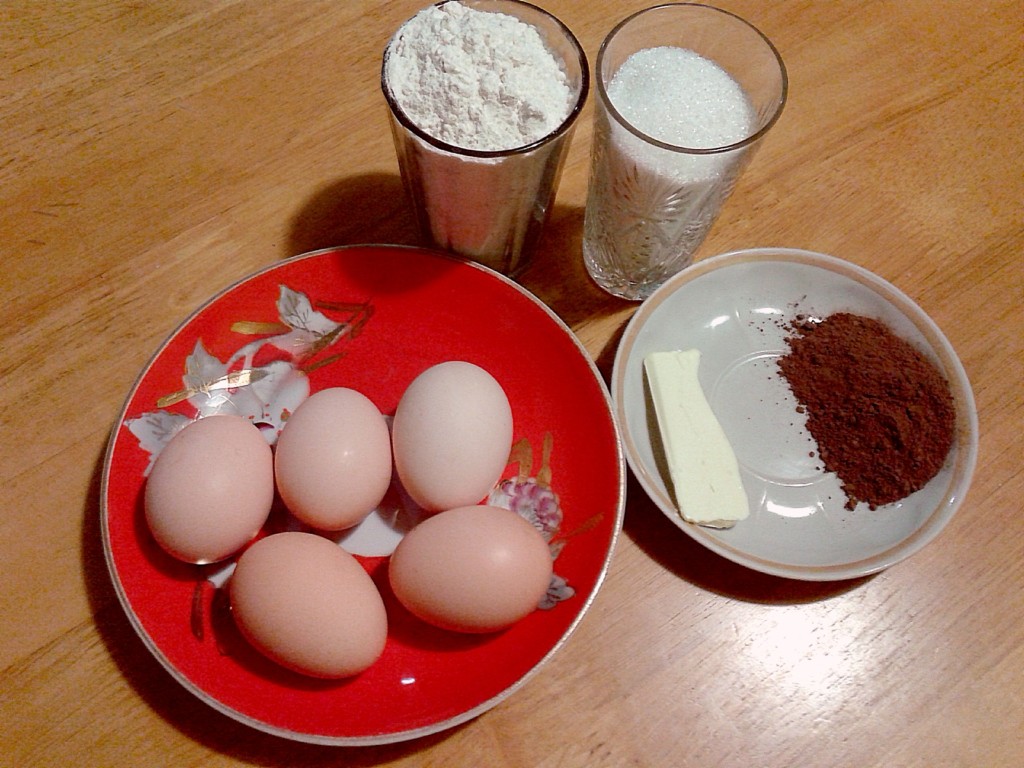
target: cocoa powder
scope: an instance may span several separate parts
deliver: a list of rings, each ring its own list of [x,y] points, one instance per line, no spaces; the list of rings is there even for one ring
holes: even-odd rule
[[[862,500],[872,509],[902,499],[923,487],[942,468],[955,436],[955,411],[949,385],[937,367],[917,349],[877,320],[848,313],[837,313],[816,321],[799,318],[790,325],[789,351],[778,360],[779,367],[807,419],[807,428],[817,444],[818,454],[826,470],[836,474],[847,497],[846,507],[851,510]]]

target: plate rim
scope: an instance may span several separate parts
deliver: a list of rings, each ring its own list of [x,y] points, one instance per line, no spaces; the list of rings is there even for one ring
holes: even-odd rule
[[[198,304],[164,337],[133,379],[110,429],[104,454],[100,484],[100,534],[105,565],[120,606],[135,633],[152,656],[172,678],[195,697],[233,720],[262,732],[293,741],[324,746],[353,747],[386,745],[410,741],[448,730],[478,717],[514,694],[529,682],[569,640],[590,609],[605,581],[623,529],[626,502],[627,466],[621,428],[615,414],[611,394],[594,360],[573,331],[554,311],[530,290],[499,272],[472,260],[427,247],[393,244],[356,243],[315,249],[275,261],[236,279]],[[615,463],[618,475],[615,513],[607,549],[591,590],[558,640],[517,680],[490,698],[460,713],[428,725],[385,733],[350,736],[334,736],[298,731],[270,724],[223,703],[194,683],[170,661],[145,629],[132,607],[115,565],[110,539],[108,502],[113,455],[118,436],[134,396],[150,369],[174,340],[203,312],[242,285],[293,263],[335,253],[353,252],[368,249],[405,251],[443,260],[480,271],[517,292],[541,310],[573,344],[587,365],[605,404],[614,439]]]
[[[953,346],[933,319],[905,293],[884,278],[851,261],[817,251],[779,246],[767,246],[733,250],[701,259],[672,276],[638,307],[624,329],[614,358],[610,390],[629,467],[640,486],[665,517],[699,544],[734,563],[768,575],[804,581],[828,582],[861,578],[877,573],[910,557],[936,538],[954,516],[966,497],[977,462],[979,425],[976,404],[969,378]],[[653,483],[647,469],[639,458],[625,412],[624,394],[625,368],[643,326],[662,303],[683,286],[707,273],[738,264],[782,262],[822,268],[856,281],[878,294],[922,331],[951,374],[949,383],[958,393],[966,408],[957,410],[957,438],[954,461],[962,467],[962,491],[951,498],[951,494],[910,534],[871,556],[825,565],[805,565],[784,563],[755,555],[725,543],[701,526],[684,521],[672,502]],[[958,484],[951,478],[949,489],[953,490]]]

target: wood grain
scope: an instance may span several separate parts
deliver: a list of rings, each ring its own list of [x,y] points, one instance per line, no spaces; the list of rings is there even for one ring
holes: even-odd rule
[[[392,32],[422,3],[181,0],[163,3],[11,1],[0,5],[0,249],[3,255],[0,390],[0,554],[0,766],[494,766],[1012,766],[1024,752],[1024,528],[1021,523],[1024,350],[1024,140],[1024,9],[1020,2],[729,0],[721,4],[760,27],[782,51],[790,76],[790,102],[699,253],[703,256],[742,247],[782,245],[832,253],[864,266],[899,286],[932,316],[956,348],[972,381],[982,429],[978,467],[967,501],[941,537],[913,558],[871,578],[831,585],[804,584],[759,575],[723,560],[683,537],[631,482],[624,528],[605,585],[576,633],[542,672],[502,705],[452,731],[405,744],[363,749],[314,748],[263,735],[218,714],[174,683],[136,637],[113,592],[99,541],[99,481],[107,437],[133,379],[166,335],[197,306],[232,281],[283,257],[333,244],[419,242],[402,193],[379,84],[380,53]],[[577,129],[545,240],[522,282],[568,322],[607,376],[621,331],[636,306],[605,295],[588,280],[579,255],[593,108],[588,106]],[[542,2],[578,34],[593,65],[602,36],[641,1]]]

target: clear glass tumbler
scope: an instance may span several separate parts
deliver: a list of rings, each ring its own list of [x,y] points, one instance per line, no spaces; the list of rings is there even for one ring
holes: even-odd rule
[[[731,13],[705,5],[682,3],[651,7],[627,17],[610,32],[599,49],[595,75],[597,93],[590,179],[584,226],[583,254],[588,273],[605,291],[630,300],[644,300],[669,277],[689,265],[759,143],[781,114],[787,97],[788,79],[783,60],[772,43],[758,29]],[[609,98],[609,85],[626,60],[638,51],[664,47],[684,48],[716,64],[739,85],[750,104],[750,130],[740,139],[723,146],[681,146],[657,139],[632,124]],[[702,115],[686,114],[685,119],[700,120]]]
[[[567,117],[549,134],[527,145],[496,151],[481,151],[458,147],[434,137],[415,124],[398,103],[387,82],[387,51],[382,69],[382,91],[388,103],[390,122],[401,175],[422,235],[433,245],[473,260],[509,276],[515,276],[527,266],[554,201],[564,161],[577,118],[584,105],[589,86],[589,70],[585,54],[574,34],[559,20],[538,7],[516,0],[458,0],[461,4],[478,11],[505,13],[535,27],[551,52],[562,61],[574,97]]]

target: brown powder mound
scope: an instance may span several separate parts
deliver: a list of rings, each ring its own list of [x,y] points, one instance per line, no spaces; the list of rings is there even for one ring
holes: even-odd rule
[[[847,509],[853,509],[860,500],[873,508],[900,500],[923,487],[942,468],[954,440],[955,412],[949,385],[937,367],[920,352],[877,320],[848,313],[836,313],[816,323],[798,319],[792,326],[793,335],[787,341],[790,351],[778,360],[779,366],[807,418],[807,428],[816,442],[825,469],[837,475],[847,496]]]

